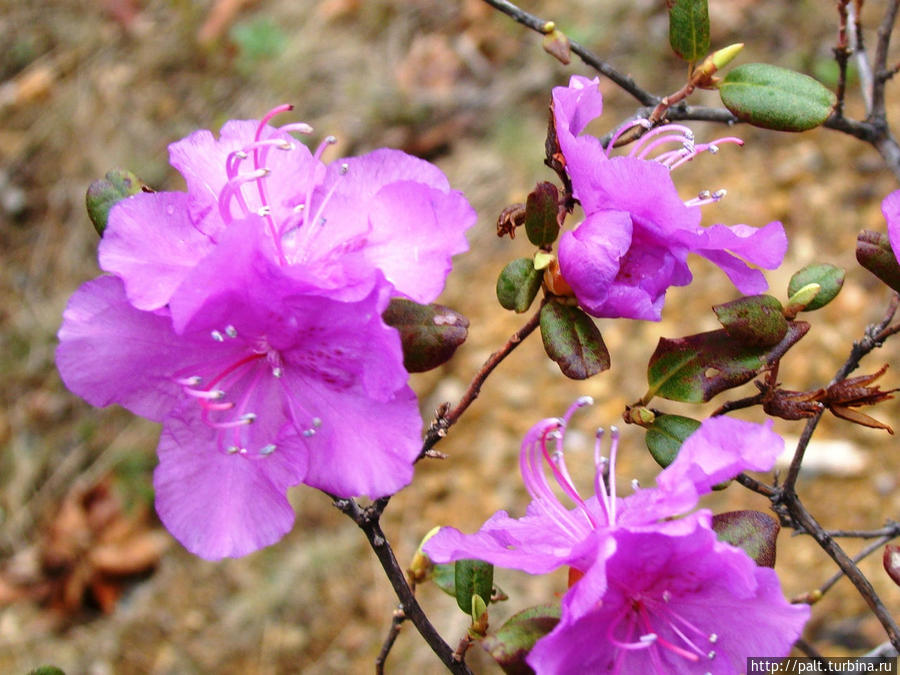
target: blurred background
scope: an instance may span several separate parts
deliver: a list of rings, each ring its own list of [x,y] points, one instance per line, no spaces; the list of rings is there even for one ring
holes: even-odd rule
[[[493,294],[496,276],[508,260],[532,253],[526,238],[498,240],[493,229],[501,208],[524,199],[536,181],[555,179],[542,164],[549,90],[591,70],[577,61],[565,67],[542,51],[539,37],[476,0],[39,0],[0,0],[0,201],[0,554],[0,673],[23,673],[42,663],[54,663],[70,673],[370,673],[397,601],[359,530],[314,489],[294,489],[297,525],[281,543],[242,559],[211,563],[190,556],[162,530],[153,512],[151,482],[158,428],[119,409],[94,410],[64,388],[54,368],[55,336],[66,300],[81,283],[97,275],[97,237],[83,209],[86,187],[112,167],[127,167],[156,189],[183,190],[183,179],[167,164],[167,145],[201,127],[216,130],[229,118],[257,118],[282,101],[294,104],[293,119],[314,125],[313,144],[331,133],[339,139],[328,160],[389,145],[437,163],[480,213],[468,254],[458,257],[442,301],[471,318],[470,338],[451,363],[413,379],[427,423],[438,403],[457,400],[480,363],[526,320],[500,309]],[[449,458],[421,462],[413,484],[393,498],[382,523],[402,565],[408,562],[422,536],[437,523],[473,530],[499,507],[520,515],[528,502],[516,466],[521,436],[537,419],[560,414],[577,395],[593,394],[598,404],[576,416],[569,441],[587,487],[592,477],[589,451],[594,428],[620,423],[624,406],[644,393],[646,363],[660,336],[674,337],[718,327],[709,307],[737,296],[719,269],[694,258],[695,283],[670,292],[662,323],[599,321],[614,364],[611,371],[581,383],[565,381],[534,335],[501,365],[467,415],[438,447]],[[819,130],[793,136],[737,127],[746,142],[680,168],[675,178],[683,197],[725,186],[729,197],[705,211],[704,224],[784,222],[791,244],[783,269],[767,274],[773,294],[783,300],[791,273],[815,260],[848,268],[844,290],[832,305],[810,316],[814,328],[779,371],[786,388],[799,390],[827,383],[867,324],[880,318],[890,293],[854,261],[855,234],[863,228],[885,231],[879,201],[898,185],[873,149],[836,132]],[[900,448],[894,436],[826,417],[815,438],[836,443],[814,448],[798,488],[813,512],[827,528],[875,528],[900,512]],[[521,3],[660,95],[679,89],[686,69],[668,50],[665,5],[658,0],[547,0]],[[832,1],[711,1],[712,47],[747,42],[738,64],[762,60],[806,72],[832,86],[837,72],[831,59],[838,18]],[[846,579],[816,606],[805,637],[826,655],[859,654],[884,640],[883,632]],[[788,597],[817,587],[835,571],[831,561],[806,538],[781,534],[778,567]],[[565,572],[539,579],[499,570],[496,581],[512,597],[490,610],[494,626],[525,606],[551,601],[565,591]],[[405,627],[388,659],[388,672],[440,672],[441,666],[410,625]],[[455,645],[467,625],[452,599],[426,585],[418,596],[448,642]],[[620,478],[651,483],[657,470],[645,450],[641,430],[623,429]],[[635,110],[634,101],[604,81],[606,111],[592,129],[603,134]],[[766,501],[733,485],[706,503],[717,510],[768,507]],[[862,565],[889,607],[900,614],[900,593],[880,568],[880,552]],[[898,343],[891,342],[864,361],[861,373],[897,363]],[[870,412],[889,424],[900,424],[895,400]],[[698,417],[712,410],[657,401],[666,410]],[[700,140],[727,134],[721,127],[694,125]],[[883,3],[867,3],[866,26],[875,27]],[[469,659],[477,671],[492,669],[477,646]],[[803,423],[779,422],[777,431],[796,438]],[[900,386],[896,365],[883,378],[884,387]],[[848,114],[864,114],[852,86]],[[889,111],[897,111],[897,91],[889,86]],[[716,103],[716,96],[701,92],[692,102]]]

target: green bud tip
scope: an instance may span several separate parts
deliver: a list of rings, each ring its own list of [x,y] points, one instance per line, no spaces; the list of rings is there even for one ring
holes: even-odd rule
[[[811,303],[821,290],[821,285],[817,283],[813,282],[802,287],[789,298],[787,310],[795,309],[795,311],[800,311]]]
[[[421,553],[423,547],[426,542],[438,532],[442,528],[439,526],[435,526],[425,535],[421,541],[417,550],[417,553]]]
[[[545,269],[555,260],[555,256],[551,253],[543,251],[538,251],[534,257],[534,268],[537,270],[541,270]]]
[[[731,62],[744,47],[744,43],[736,43],[716,51],[712,56],[712,61],[717,70],[723,68]]]

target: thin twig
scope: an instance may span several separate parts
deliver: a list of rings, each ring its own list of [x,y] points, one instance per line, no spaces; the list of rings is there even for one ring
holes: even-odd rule
[[[866,577],[841,547],[805,508],[796,494],[792,492],[784,492],[778,501],[787,510],[794,522],[813,537],[819,545],[834,561],[856,588],[883,627],[893,646],[900,648],[900,628]]]
[[[394,644],[407,617],[401,604],[395,611],[392,618],[391,626],[375,662],[375,669],[376,675],[383,675],[384,671],[384,665],[388,655]]]
[[[835,115],[839,117],[843,116],[845,93],[846,95],[847,70],[848,62],[851,52],[848,34],[848,5],[851,0],[838,0],[837,4],[839,17],[838,36],[837,44],[833,50],[839,73],[835,94],[837,101],[834,110]]]
[[[869,114],[869,120],[877,124],[886,126],[885,86],[889,76],[887,66],[887,61],[890,39],[900,6],[900,0],[888,0],[882,20],[877,30],[877,40],[875,54],[873,60],[874,79],[872,85],[872,108]]]
[[[422,637],[450,672],[457,674],[473,675],[466,664],[455,658],[453,649],[443,639],[431,623],[416,599],[397,560],[389,543],[380,526],[380,516],[386,503],[385,499],[379,508],[361,508],[354,499],[345,499],[329,495],[338,509],[353,520],[362,530],[383,568],[400,602],[400,607],[405,616],[414,624]]]
[[[655,106],[659,103],[660,99],[637,85],[632,78],[620,72],[577,42],[570,40],[570,50],[580,57],[583,62],[611,80],[636,99],[644,106]],[[507,0],[483,0],[484,2],[512,18],[519,23],[541,34],[546,34],[548,21],[537,17],[521,9]]]
[[[871,539],[885,537],[889,540],[900,536],[900,522],[895,522],[891,521],[885,527],[874,530],[831,530],[827,533],[833,537],[843,537],[850,538]]]
[[[446,434],[448,429],[453,425],[480,394],[481,387],[488,376],[521,342],[537,328],[540,323],[540,311],[543,303],[526,324],[512,335],[502,347],[490,356],[475,375],[458,403],[446,413],[440,412],[427,431],[421,452],[419,456],[423,458]]]
[[[897,536],[896,534],[883,536],[873,543],[863,549],[857,555],[852,558],[853,563],[857,564],[869,555],[877,550]],[[818,596],[820,597],[826,593],[832,587],[845,575],[842,570],[836,573],[818,588]]]

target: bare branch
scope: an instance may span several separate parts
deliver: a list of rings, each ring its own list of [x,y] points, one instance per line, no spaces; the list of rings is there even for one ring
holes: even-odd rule
[[[637,85],[632,78],[620,72],[577,42],[570,40],[570,50],[580,57],[582,61],[615,83],[645,106],[654,106],[658,104],[660,99]],[[537,17],[521,9],[507,0],[482,0],[489,5],[509,16],[519,23],[541,34],[546,34],[548,21]]]

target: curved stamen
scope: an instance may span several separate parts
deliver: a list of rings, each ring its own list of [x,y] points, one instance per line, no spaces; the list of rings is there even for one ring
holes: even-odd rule
[[[241,186],[245,183],[252,181],[257,181],[268,174],[268,169],[258,169],[251,172],[236,175],[227,181],[219,195],[218,204],[220,215],[226,224],[232,222],[232,218],[230,208],[230,203],[232,199],[236,201],[239,207],[243,212],[244,218],[251,212],[241,191]]]
[[[581,540],[586,533],[583,524],[573,519],[571,513],[563,507],[551,489],[544,473],[543,462],[547,440],[554,434],[558,433],[563,424],[562,419],[546,419],[531,429],[523,441],[520,457],[520,468],[526,488],[532,497],[534,504],[538,507],[566,534],[574,539]]]
[[[705,190],[698,194],[698,198],[691,199],[684,202],[687,207],[701,206],[719,201],[727,195],[727,191],[723,189],[712,192]]]
[[[609,515],[611,524],[615,524],[616,520],[616,461],[619,438],[619,429],[615,426],[610,426],[610,440],[611,438],[609,465]]]
[[[648,143],[653,139],[662,134],[673,134],[675,139],[684,146],[689,147],[693,147],[694,135],[692,130],[684,125],[676,124],[666,124],[654,128],[645,133],[637,142],[635,146],[629,151],[629,156],[633,157],[644,151]]]
[[[633,150],[628,156],[644,159],[657,148],[672,143],[678,143],[682,146],[677,150],[669,151],[675,153],[680,153],[689,154],[694,153],[696,148],[693,144],[693,139],[687,139],[684,135],[673,134],[660,137],[646,144],[644,148],[639,152]],[[664,163],[658,156],[653,161]],[[664,153],[667,155],[671,153]]]
[[[641,126],[645,129],[649,129],[652,125],[646,118],[638,118],[637,119],[631,120],[619,127],[613,134],[605,149],[606,155],[608,158],[612,150],[615,146],[616,143],[624,134],[637,126]]]
[[[313,131],[313,127],[307,123],[299,122],[294,123],[288,123],[281,126],[278,130],[289,133],[291,132],[298,133],[304,135],[310,135]]]
[[[604,430],[600,428],[596,431],[594,452],[595,466],[594,489],[597,496],[606,519],[606,525],[610,527],[614,525],[614,513],[610,503],[610,497],[606,485],[605,470],[608,465],[606,458],[600,455],[600,447],[602,439],[604,435]]]

